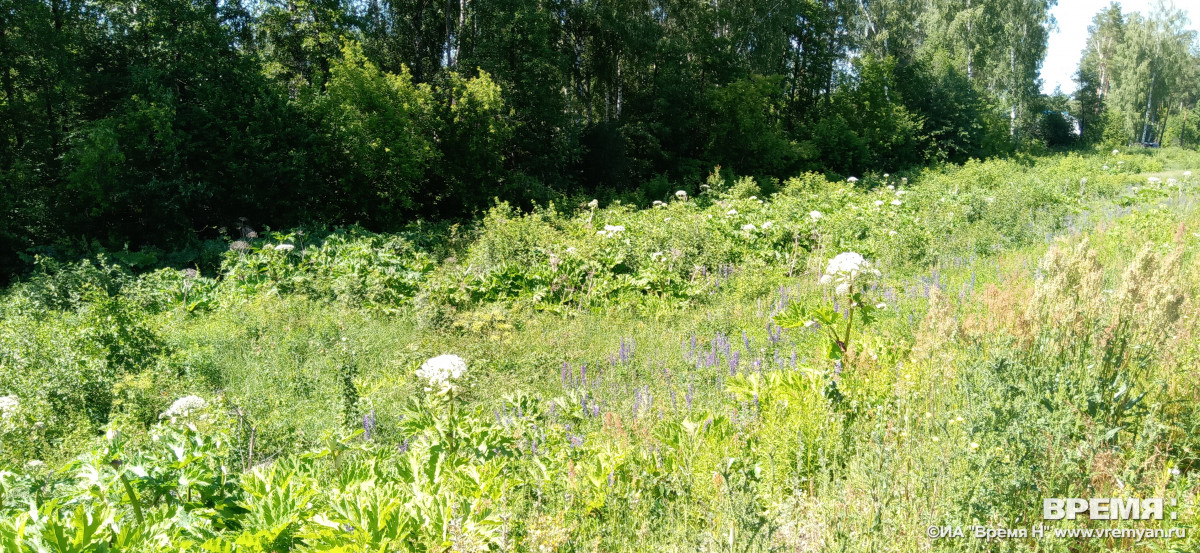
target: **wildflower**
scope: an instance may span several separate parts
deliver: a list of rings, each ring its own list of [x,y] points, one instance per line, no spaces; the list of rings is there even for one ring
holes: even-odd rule
[[[603,230],[598,232],[597,234],[602,234],[608,237],[612,237],[621,232],[625,231],[625,227],[622,225],[605,225]]]
[[[203,398],[193,395],[189,395],[177,399],[166,411],[159,415],[159,419],[176,418],[176,417],[185,416],[191,412],[205,407],[207,403]]]
[[[893,200],[891,201],[891,205],[895,206],[899,206],[903,204],[902,203],[901,200],[900,200],[896,199],[898,200]]]
[[[1115,149],[1112,151],[1112,155],[1117,155],[1119,154],[1119,150]]]
[[[573,254],[577,252],[576,248],[572,246],[573,247],[569,247],[566,249],[566,253],[571,254]]]
[[[936,436],[934,436],[930,439],[934,442],[936,442],[940,441],[940,438]]]
[[[855,252],[843,252],[832,259],[820,280],[821,285],[836,282],[835,294],[844,296],[850,292],[854,279],[867,272],[878,274],[878,272],[868,268],[870,264],[859,254]]]
[[[44,466],[44,462],[40,460],[35,459],[27,462],[26,465],[27,467],[32,469]]]
[[[1161,182],[1161,178],[1157,177],[1150,177],[1147,179],[1150,184],[1156,184]]]
[[[1171,468],[1170,472],[1172,476],[1176,476],[1180,475],[1180,470],[1177,468]]]
[[[663,259],[664,257],[664,253],[660,251],[656,251],[651,254],[651,259],[655,261],[659,261]]]
[[[1123,165],[1125,163],[1122,159],[1121,161],[1118,161],[1118,165]]]
[[[895,187],[896,186],[888,184],[890,185],[887,185],[887,189],[890,190],[895,190]]]
[[[890,230],[888,233],[889,236],[893,237],[897,235],[897,231],[893,230]]]
[[[848,182],[852,184],[857,182],[859,180],[855,177],[851,176],[852,177],[847,178],[847,182]]]
[[[284,251],[286,252],[294,250],[294,245],[290,244],[281,244],[274,247],[275,251]]]
[[[726,215],[731,216],[735,216],[739,213],[734,209],[730,209],[730,210],[726,212]]]
[[[823,215],[820,211],[814,210],[809,213],[809,217],[814,221],[816,221],[824,217],[823,216]]]
[[[757,230],[757,227],[753,224],[746,224],[741,227],[741,230],[744,231],[749,232],[753,232]]]
[[[887,304],[882,302],[881,303],[877,303],[875,306],[876,309],[887,309]]]
[[[980,446],[977,442],[971,442],[970,444],[970,448],[973,450],[977,450]]]
[[[1082,185],[1086,185],[1088,181],[1086,177],[1084,177],[1080,179],[1080,184]]]
[[[873,204],[877,207],[883,206],[885,202],[882,200],[876,200]]]
[[[1190,178],[1192,175],[1192,171],[1188,170],[1183,172],[1183,176],[1186,178]]]
[[[246,251],[249,247],[249,243],[243,240],[236,240],[230,244],[230,249],[234,251]]]
[[[1107,164],[1102,166],[1102,169],[1106,171],[1111,169],[1110,168]]]
[[[9,395],[5,396],[0,396],[0,420],[9,419],[15,414],[20,404],[19,399],[13,395]]]
[[[587,204],[587,206],[591,209],[596,209],[598,206],[598,200],[594,199]]]
[[[771,228],[774,224],[773,221],[768,221],[764,223],[763,222],[762,228],[765,229]]]
[[[688,195],[687,194],[684,190],[679,190],[675,192],[675,196],[679,199],[682,200],[686,200]]]
[[[751,196],[747,199],[752,200],[757,200],[757,196]]]
[[[652,204],[653,207],[661,207],[665,205],[662,201],[655,200]]]
[[[883,176],[886,179],[890,177],[890,174],[888,173],[884,173]]]
[[[463,376],[467,368],[465,361],[459,355],[445,354],[426,360],[415,374],[419,378],[429,381],[424,391],[433,391],[440,395],[450,393],[456,389],[452,381]]]
[[[907,177],[902,177],[901,182],[903,184],[907,184],[908,182],[908,181]]]

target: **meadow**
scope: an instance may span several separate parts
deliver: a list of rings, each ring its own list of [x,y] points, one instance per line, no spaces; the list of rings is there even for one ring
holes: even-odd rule
[[[76,263],[39,257],[36,270],[0,296],[0,552],[202,552],[1029,551],[1196,551],[1200,469],[1200,181],[1200,153],[1169,148],[975,161],[898,175],[876,174],[833,180],[812,172],[782,181],[712,176],[692,194],[680,190],[643,205],[580,201],[521,213],[500,202],[472,226],[426,225],[387,235],[351,228],[271,230],[253,221],[230,221],[224,241],[208,243],[188,267],[144,271],[145,254],[119,252]],[[1162,497],[1178,517],[1138,521],[1041,520],[1045,497]],[[1043,523],[1052,528],[1188,529],[1186,539],[929,538],[928,526],[1026,528]]]

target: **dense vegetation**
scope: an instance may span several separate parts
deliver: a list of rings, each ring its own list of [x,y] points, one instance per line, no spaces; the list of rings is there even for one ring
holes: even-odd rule
[[[370,1],[2,0],[0,9],[0,279],[30,270],[34,254],[70,260],[104,251],[136,251],[144,268],[192,266],[203,258],[204,241],[235,237],[241,216],[256,229],[358,224],[376,233],[476,215],[499,199],[521,209],[597,198],[646,205],[681,189],[693,194],[717,165],[726,179],[750,174],[766,188],[808,170],[858,176],[1074,143],[1064,111],[1083,121],[1088,142],[1123,148],[1130,141],[1163,141],[1195,148],[1197,91],[1195,37],[1181,26],[1182,14],[1165,9],[1148,18],[1109,10],[1100,15],[1075,99],[1040,96],[1038,72],[1045,50],[1051,0],[990,2],[888,0],[857,2],[823,0],[587,3],[548,0]]]
[[[1177,521],[1062,521],[1053,528],[1196,526],[1200,452],[1198,304],[1200,297],[1200,154],[1173,148],[970,163],[914,173],[836,180],[808,173],[775,185],[711,175],[695,194],[682,191],[646,208],[597,201],[518,213],[506,204],[491,209],[479,226],[376,234],[360,228],[273,232],[233,228],[229,240],[200,271],[167,268],[135,275],[124,257],[103,256],[70,264],[39,257],[36,271],[0,298],[0,551],[606,551],[929,550],[1014,551],[1195,550],[1196,535],[1184,540],[928,540],[928,524],[1027,527],[1040,521],[1042,497],[1164,497],[1177,502]]]

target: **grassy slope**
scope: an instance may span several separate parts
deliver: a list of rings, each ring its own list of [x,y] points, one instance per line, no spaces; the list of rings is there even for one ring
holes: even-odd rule
[[[505,500],[524,548],[539,540],[568,550],[715,550],[723,547],[893,551],[928,550],[928,524],[981,524],[1024,528],[1038,521],[1041,496],[1141,495],[1179,497],[1181,521],[1194,522],[1196,436],[1196,307],[1200,218],[1198,190],[1141,197],[1122,180],[1120,193],[1090,199],[1057,234],[1071,244],[1087,236],[1109,289],[1120,288],[1124,271],[1144,243],[1156,244],[1156,259],[1179,247],[1184,253],[1172,284],[1190,297],[1179,320],[1137,340],[1154,353],[1122,367],[1142,402],[1127,412],[1111,415],[1113,391],[1089,376],[1094,351],[1063,352],[1053,344],[1091,334],[1046,334],[1070,319],[1073,306],[1051,305],[1049,323],[1025,321],[1052,236],[982,255],[970,253],[977,241],[1004,237],[963,237],[977,227],[931,235],[933,254],[922,263],[905,263],[883,242],[871,242],[884,275],[870,295],[889,307],[856,337],[858,355],[829,387],[832,370],[820,334],[796,328],[772,340],[771,317],[790,301],[816,305],[829,301],[829,292],[815,283],[821,260],[842,249],[837,243],[819,243],[823,250],[790,263],[743,262],[712,298],[680,307],[644,300],[556,312],[537,312],[515,302],[502,308],[484,305],[458,311],[459,329],[430,328],[413,309],[387,315],[300,296],[257,294],[230,300],[200,317],[175,310],[151,317],[147,325],[165,346],[161,370],[125,377],[115,413],[135,442],[140,438],[135,407],[152,415],[182,393],[221,394],[255,425],[255,454],[249,458],[244,429],[233,440],[242,464],[291,455],[329,433],[354,427],[362,414],[374,413],[376,441],[395,444],[406,438],[400,408],[419,388],[410,373],[424,358],[444,352],[457,352],[472,363],[464,400],[490,413],[500,395],[520,391],[543,400],[587,394],[609,414],[544,420],[563,452],[544,453],[551,474],[532,496],[527,489]],[[732,420],[732,434],[708,437],[672,478],[674,500],[652,500],[645,471],[655,464],[669,423],[723,414]],[[758,396],[730,394],[732,357],[720,350],[712,367],[706,356],[728,341],[739,373],[799,371],[807,376],[786,408]],[[604,491],[567,499],[587,458],[609,458],[617,481]],[[990,544],[969,539],[932,544],[962,550],[1028,550],[1030,540]],[[1049,539],[1036,542],[1044,550],[1093,551],[1130,542],[1086,543]],[[1194,159],[1166,151],[1161,179],[1178,178]],[[567,420],[588,438],[580,453],[561,446]],[[583,363],[588,365],[588,385],[563,385],[564,362],[574,379]],[[85,436],[70,436],[45,457],[74,453]],[[70,332],[71,323],[42,320],[38,333]],[[1042,232],[1015,227],[1046,217],[1033,213],[1013,223],[1012,233]],[[644,225],[653,209],[622,216]],[[629,361],[618,361],[623,343],[634,344]],[[744,460],[758,469],[739,472],[730,459]],[[938,202],[918,189],[912,202]],[[920,216],[936,217],[937,207],[922,206]],[[946,222],[917,220],[911,225],[932,227]],[[1111,437],[1105,423],[1114,421],[1121,427]],[[931,289],[943,298],[931,307]]]

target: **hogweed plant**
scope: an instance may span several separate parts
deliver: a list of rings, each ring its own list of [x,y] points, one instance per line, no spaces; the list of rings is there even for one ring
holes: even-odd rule
[[[774,319],[781,328],[805,328],[816,327],[827,335],[829,347],[827,353],[828,358],[840,366],[844,362],[848,362],[851,349],[851,340],[856,318],[864,325],[873,321],[875,310],[887,307],[884,303],[870,304],[863,295],[862,284],[865,279],[880,274],[861,254],[854,252],[843,252],[830,261],[819,281],[821,285],[833,287],[833,303],[813,308],[793,302]],[[843,311],[838,309],[839,303],[846,305]]]
[[[426,383],[424,391],[429,394],[432,403],[444,403],[447,409],[448,419],[445,429],[442,433],[449,450],[454,452],[455,446],[455,427],[457,422],[455,418],[455,406],[456,392],[460,391],[458,381],[465,375],[467,367],[465,362],[459,355],[446,354],[427,359],[414,374]]]

